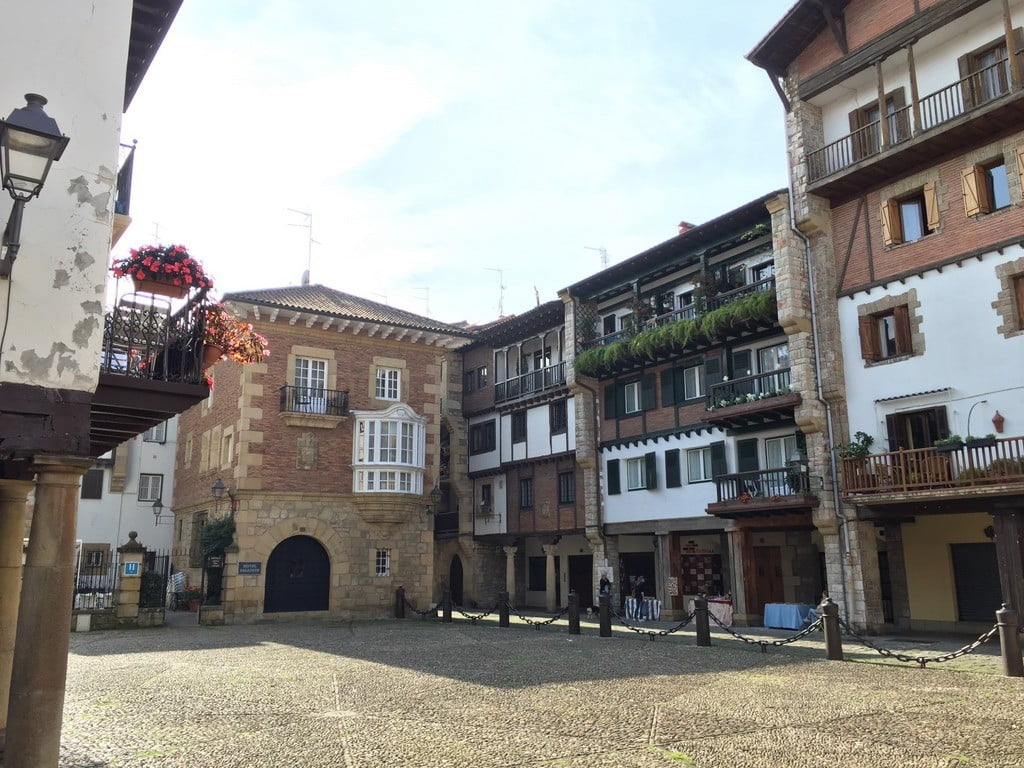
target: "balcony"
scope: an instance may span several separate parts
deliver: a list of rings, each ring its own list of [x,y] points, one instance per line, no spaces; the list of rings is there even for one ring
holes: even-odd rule
[[[715,478],[718,500],[708,505],[707,512],[719,517],[730,518],[754,515],[766,515],[808,510],[818,505],[818,499],[812,488],[811,479],[805,467],[794,465],[790,467],[760,470],[721,475]]]
[[[847,198],[944,154],[960,150],[981,135],[998,135],[1019,125],[1024,113],[1024,92],[1011,85],[1008,62],[1004,59],[938,90],[880,120],[875,121],[807,155],[808,191],[830,198]]]
[[[279,389],[279,404],[282,421],[291,426],[332,428],[342,421],[348,414],[348,391],[331,390],[317,387],[299,387],[285,385]]]
[[[713,385],[708,396],[708,414],[702,417],[702,421],[726,429],[744,429],[774,426],[793,421],[795,408],[802,402],[801,395],[791,392],[790,368],[786,368],[764,373],[738,378]]]
[[[495,383],[495,403],[498,404],[521,400],[537,396],[564,386],[566,382],[566,363],[563,361],[504,381]]]
[[[893,503],[922,497],[935,498],[949,498],[1024,493],[1024,436],[1002,439],[984,439],[961,446],[936,446],[928,448],[904,450],[840,459],[840,468],[843,498],[861,503]]]
[[[130,145],[120,144],[121,150],[127,150],[127,154],[122,161],[116,180],[114,210],[111,243],[111,247],[115,246],[131,222],[130,208],[133,167],[136,144]]]
[[[92,455],[100,455],[136,435],[186,410],[208,396],[203,364],[204,313],[201,306],[205,296],[205,290],[173,313],[169,301],[136,295],[126,297],[106,316],[98,386],[92,398],[90,434]]]

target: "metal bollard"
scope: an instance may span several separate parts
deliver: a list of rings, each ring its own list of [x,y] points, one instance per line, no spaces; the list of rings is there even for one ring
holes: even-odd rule
[[[570,635],[581,635],[580,624],[579,597],[575,591],[570,591],[568,598],[568,631]]]
[[[451,592],[449,588],[445,587],[442,591],[442,623],[452,623],[452,607]]]
[[[405,612],[405,593],[404,586],[400,586],[396,589],[395,598],[395,619],[403,619],[406,617]]]
[[[696,635],[696,643],[698,646],[707,647],[711,646],[709,613],[708,604],[706,599],[703,595],[699,595],[694,599],[694,604]]]
[[[604,594],[599,597],[599,637],[612,637],[611,624],[611,614],[610,595]]]
[[[1022,660],[1019,629],[1019,614],[1010,608],[1008,604],[1004,603],[1001,609],[996,612],[996,620],[999,636],[1004,675],[1014,677],[1024,677],[1024,660]]]
[[[839,619],[839,606],[826,594],[817,610],[823,619],[827,659],[840,661],[844,660]]]
[[[498,593],[499,615],[499,627],[504,628],[510,627],[509,594],[506,590]]]

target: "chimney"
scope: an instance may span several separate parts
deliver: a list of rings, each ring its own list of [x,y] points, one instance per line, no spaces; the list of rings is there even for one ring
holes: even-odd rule
[[[678,234],[682,234],[695,228],[695,225],[691,223],[684,220],[679,222],[678,227]]]

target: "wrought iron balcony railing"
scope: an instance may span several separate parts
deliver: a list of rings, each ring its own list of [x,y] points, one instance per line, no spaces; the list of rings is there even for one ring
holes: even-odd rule
[[[526,397],[565,385],[566,379],[566,363],[562,361],[553,365],[538,369],[502,382],[495,382],[495,402],[499,403]]]
[[[713,409],[754,402],[791,393],[791,369],[784,368],[770,372],[737,378],[712,385],[708,397],[708,408]]]
[[[285,385],[280,388],[280,408],[281,412],[317,415],[343,416],[348,414],[348,391],[331,390],[313,387],[298,387]]]
[[[750,471],[730,474],[720,475],[715,478],[718,502],[726,502],[736,500],[742,503],[748,503],[755,499],[770,500],[774,497],[795,496],[804,496],[812,494],[809,474],[806,467],[794,464],[790,467]]]

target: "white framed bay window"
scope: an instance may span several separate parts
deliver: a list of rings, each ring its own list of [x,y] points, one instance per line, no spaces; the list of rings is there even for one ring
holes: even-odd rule
[[[406,405],[399,404],[383,411],[353,411],[354,425],[353,470],[353,491],[357,493],[377,492],[423,494],[423,477],[425,466],[425,430],[428,418],[419,416]]]

